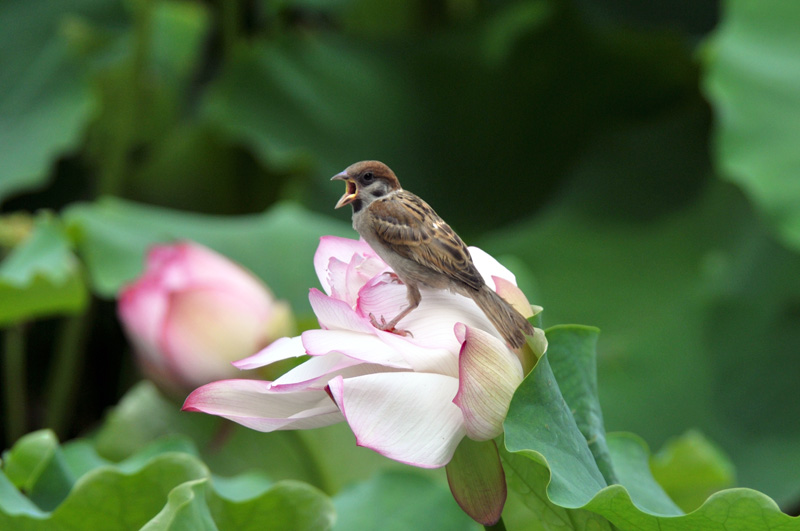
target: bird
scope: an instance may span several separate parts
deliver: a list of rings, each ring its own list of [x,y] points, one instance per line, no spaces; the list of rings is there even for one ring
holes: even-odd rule
[[[376,328],[404,336],[412,335],[409,331],[396,328],[397,324],[421,303],[420,287],[446,290],[471,298],[483,312],[507,343],[516,350],[525,343],[525,334],[533,335],[535,329],[522,315],[486,284],[474,264],[467,246],[449,225],[420,197],[402,188],[396,175],[385,163],[373,160],[365,160],[351,165],[330,179],[344,181],[347,189],[334,208],[352,205],[352,226],[383,261],[389,265],[398,279],[406,286],[408,306],[387,322],[383,315],[379,320],[370,313],[371,324]]]

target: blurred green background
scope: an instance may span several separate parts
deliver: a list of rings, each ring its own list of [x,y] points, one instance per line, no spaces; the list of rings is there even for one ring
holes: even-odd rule
[[[331,208],[343,190],[328,178],[354,161],[375,157],[392,166],[406,188],[425,198],[469,242],[499,257],[514,270],[532,302],[545,307],[544,324],[579,323],[600,326],[599,383],[607,429],[637,432],[655,449],[689,430],[699,430],[730,457],[737,470],[737,484],[762,490],[795,515],[800,507],[800,162],[796,143],[800,135],[800,5],[778,1],[652,2],[526,0],[332,1],[5,0],[0,6],[0,240],[0,316],[7,352],[14,341],[26,343],[28,409],[21,420],[4,425],[4,448],[24,430],[51,425],[65,438],[87,433],[138,378],[114,313],[114,294],[141,271],[143,251],[152,242],[191,237],[252,268],[304,320],[312,317],[306,296],[317,283],[310,259],[321,234],[353,235],[348,213]],[[57,347],[68,333],[77,338],[79,355],[62,356]],[[72,391],[58,388],[65,371],[73,376]]]

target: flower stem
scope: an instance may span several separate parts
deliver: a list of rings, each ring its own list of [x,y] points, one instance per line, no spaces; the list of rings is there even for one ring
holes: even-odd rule
[[[239,36],[239,29],[241,17],[241,9],[240,0],[225,0],[220,3],[221,15],[221,27],[223,50],[226,62],[230,62],[238,44]]]
[[[484,526],[484,528],[488,531],[488,530],[495,531],[504,531],[506,530],[502,516],[498,521],[498,522],[493,525],[489,526]]]
[[[105,158],[99,173],[98,191],[100,195],[120,195],[124,189],[124,183],[128,168],[129,159],[139,124],[139,116],[144,97],[144,91],[147,62],[149,58],[151,45],[154,3],[152,0],[140,0],[133,3],[133,50],[125,75],[127,80],[117,97],[119,102],[116,112],[116,126],[107,146]]]
[[[226,419],[218,419],[217,428],[214,432],[212,437],[208,443],[207,448],[209,452],[214,453],[221,451],[233,434],[235,425],[233,422]]]
[[[298,431],[293,430],[289,430],[284,432],[292,441],[293,445],[303,457],[302,461],[305,465],[305,470],[309,479],[309,482],[327,494],[332,495],[329,485],[323,473],[322,468],[311,447],[303,437],[303,434]]]
[[[56,345],[55,360],[50,371],[47,396],[47,405],[45,417],[45,426],[52,429],[59,435],[67,435],[63,433],[71,420],[70,413],[74,410],[75,392],[81,377],[81,365],[84,358],[86,331],[86,326],[90,318],[91,308],[85,312],[79,315],[67,318],[62,322]]]
[[[23,324],[10,325],[5,331],[4,338],[5,353],[3,357],[5,366],[4,375],[4,394],[6,414],[6,435],[9,445],[23,435],[26,430],[26,377],[25,340]]]

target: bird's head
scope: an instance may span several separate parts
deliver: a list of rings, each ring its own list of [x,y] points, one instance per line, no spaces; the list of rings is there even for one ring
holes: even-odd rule
[[[358,212],[362,208],[367,206],[374,200],[384,196],[395,190],[401,189],[398,179],[392,170],[382,162],[376,161],[363,161],[353,164],[337,175],[333,176],[331,180],[342,180],[346,182],[346,191],[337,203],[335,209],[352,203],[354,212]]]

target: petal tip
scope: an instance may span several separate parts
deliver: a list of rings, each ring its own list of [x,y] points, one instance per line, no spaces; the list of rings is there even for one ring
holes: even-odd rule
[[[463,343],[466,339],[468,327],[463,323],[457,322],[454,327],[454,332],[459,343]]]

